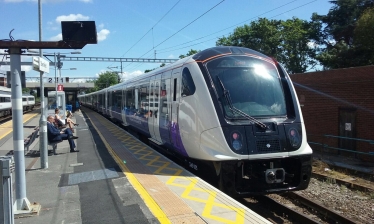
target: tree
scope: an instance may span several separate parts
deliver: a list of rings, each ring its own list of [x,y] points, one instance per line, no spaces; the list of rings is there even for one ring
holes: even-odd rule
[[[316,49],[309,43],[312,37],[314,32],[313,25],[306,21],[295,18],[284,21],[281,22],[281,38],[282,42],[280,46],[281,50],[279,53],[280,62],[288,69],[290,73],[303,73],[317,65],[317,61],[315,59],[316,53]]]
[[[183,54],[179,56],[180,59],[193,55],[199,52],[198,50],[190,49],[190,51],[185,55],[183,55]]]
[[[367,50],[370,55],[368,55],[369,63],[369,64],[373,64],[374,62],[374,7],[373,7],[364,11],[364,12],[357,22],[357,25],[355,30],[354,31],[354,38],[356,47],[362,49],[367,49]]]
[[[95,92],[113,85],[118,84],[118,75],[116,72],[106,71],[107,72],[100,73],[98,79],[94,81],[95,87],[86,91],[86,93]]]
[[[228,46],[238,46],[250,48],[266,55],[274,58],[284,65],[290,73],[302,73],[315,66],[317,62],[314,58],[316,50],[308,44],[314,33],[314,26],[306,21],[295,18],[286,21],[278,20],[269,20],[265,18],[261,18],[256,21],[252,21],[249,25],[245,25],[241,27],[237,27],[232,34],[227,37],[220,38],[216,43],[217,46],[223,45]]]
[[[265,18],[260,18],[259,20],[250,22],[250,25],[243,25],[245,26],[235,28],[233,33],[227,37],[220,38],[216,43],[217,46],[237,46],[250,48],[254,50],[258,51],[266,55],[274,57],[279,60],[278,53],[281,49],[279,47],[281,43],[280,34],[280,21],[276,20],[269,20]]]
[[[22,93],[26,93],[31,94],[31,89],[29,88],[22,88]]]
[[[146,73],[147,73],[152,71],[158,68],[154,68],[152,69],[147,69],[143,72]],[[158,67],[163,67],[167,64],[163,63]]]
[[[324,15],[312,14],[312,22],[315,26],[319,26],[320,30],[314,38],[315,43],[320,46],[320,51],[316,57],[317,60],[323,65],[325,69],[332,69],[367,65],[368,61],[368,56],[370,53],[367,49],[361,48],[355,45],[356,44],[354,31],[357,25],[357,22],[365,10],[374,5],[374,0],[338,0],[334,1],[330,1],[333,5],[328,14]]]

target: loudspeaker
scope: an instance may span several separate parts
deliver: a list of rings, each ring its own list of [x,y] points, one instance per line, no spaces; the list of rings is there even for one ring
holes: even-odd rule
[[[97,34],[96,30],[95,21],[62,21],[61,23],[62,31],[62,35],[63,41],[68,42],[83,42],[91,44],[97,44]]]

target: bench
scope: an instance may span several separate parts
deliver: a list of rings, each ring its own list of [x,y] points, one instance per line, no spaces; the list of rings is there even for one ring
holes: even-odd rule
[[[25,153],[29,151],[29,148],[30,146],[34,141],[38,134],[39,130],[39,126],[37,126],[33,129],[35,130],[25,139],[24,140],[24,145]]]
[[[57,147],[57,144],[62,142],[63,140],[59,141],[55,141],[51,142],[48,141],[48,145],[52,146],[53,154],[56,155],[57,155],[56,151]]]

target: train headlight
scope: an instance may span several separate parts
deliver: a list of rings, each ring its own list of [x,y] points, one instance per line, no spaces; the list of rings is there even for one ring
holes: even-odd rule
[[[288,131],[288,138],[290,143],[293,148],[299,148],[301,144],[302,138],[301,140],[301,136],[296,128],[290,128]]]
[[[236,131],[234,131],[231,136],[232,138],[232,147],[236,150],[241,150],[243,146],[242,134],[240,132]]]
[[[229,126],[225,127],[222,127],[227,144],[231,151],[237,154],[244,155],[248,154],[248,152],[246,140],[246,131],[245,127],[239,126]]]

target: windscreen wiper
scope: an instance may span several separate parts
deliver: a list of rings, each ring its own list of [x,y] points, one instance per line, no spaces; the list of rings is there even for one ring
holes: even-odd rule
[[[246,113],[240,110],[233,106],[229,91],[225,88],[223,83],[219,77],[217,75],[217,79],[218,79],[223,90],[223,94],[226,100],[231,111],[236,113],[246,118],[254,123],[263,129],[266,129],[267,127],[265,124],[249,115]]]

